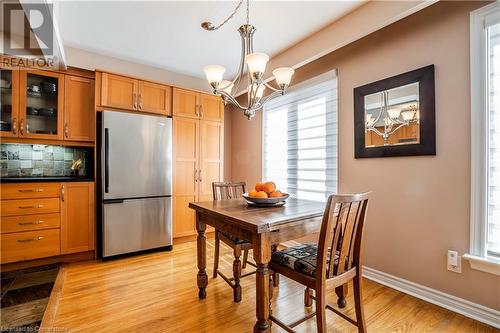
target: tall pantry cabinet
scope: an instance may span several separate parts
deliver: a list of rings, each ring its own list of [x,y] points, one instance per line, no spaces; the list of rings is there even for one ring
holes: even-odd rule
[[[224,108],[220,97],[178,88],[173,88],[173,212],[173,228],[174,238],[196,235],[194,211],[188,207],[189,202],[212,200],[212,182],[223,181],[223,132]]]

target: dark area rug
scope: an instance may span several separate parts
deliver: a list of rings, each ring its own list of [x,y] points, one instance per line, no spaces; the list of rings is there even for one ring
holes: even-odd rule
[[[44,313],[60,267],[56,264],[39,267],[1,273],[1,332],[38,332]]]

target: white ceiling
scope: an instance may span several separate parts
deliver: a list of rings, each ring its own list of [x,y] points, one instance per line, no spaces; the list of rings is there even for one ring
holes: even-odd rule
[[[64,1],[58,3],[59,28],[64,45],[153,66],[197,77],[203,77],[202,67],[208,64],[220,64],[226,67],[227,79],[236,72],[240,57],[240,37],[236,30],[245,20],[245,11],[243,6],[229,23],[217,31],[209,32],[199,27],[202,21],[210,21],[217,25],[230,14],[236,5],[235,1],[116,1]],[[362,1],[250,1],[250,21],[257,29],[254,40],[254,51],[265,52],[271,57],[361,5]]]

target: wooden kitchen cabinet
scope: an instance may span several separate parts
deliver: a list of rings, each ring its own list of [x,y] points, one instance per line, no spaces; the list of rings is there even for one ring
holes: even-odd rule
[[[1,264],[60,255],[60,223],[59,219],[60,209],[60,183],[1,183],[1,190]]]
[[[101,101],[102,106],[132,110],[136,110],[137,108],[138,80],[123,76],[106,73],[102,73],[101,84],[102,84]]]
[[[0,87],[1,126],[0,131],[2,137],[48,140],[84,141],[90,142],[95,140],[94,81],[91,77],[82,77],[75,75],[66,75],[56,72],[30,69],[26,70],[12,70],[1,68],[1,74],[2,82]]]
[[[158,114],[167,116],[171,115],[172,88],[170,86],[109,73],[102,72],[101,77],[101,92],[100,96],[101,106],[142,112]]]
[[[210,94],[205,94],[189,90],[177,88],[173,88],[173,115],[190,118],[217,121],[223,122],[224,112],[223,105],[220,97]]]
[[[155,83],[144,81],[139,81],[138,110],[143,112],[156,113],[162,115],[171,116],[171,87]]]
[[[37,214],[52,213],[59,212],[59,198],[37,198],[35,199],[29,199],[7,200],[2,200],[1,205],[1,217],[9,216],[24,215]]]
[[[59,240],[60,236],[59,229],[48,229],[42,230],[2,234],[0,235],[1,241],[2,264],[25,260],[29,260],[53,256],[60,255],[60,245]]]
[[[213,196],[212,183],[215,182],[221,181],[223,176],[223,124],[219,122],[201,120],[200,123],[200,138],[199,143],[200,147],[199,160],[199,168],[198,181],[199,191],[198,201],[204,201],[213,200]]]
[[[200,115],[200,119],[206,120],[217,121],[223,121],[224,117],[224,109],[222,101],[220,97],[218,96],[206,94],[199,94]]]
[[[64,139],[72,141],[95,141],[95,122],[94,99],[94,80],[77,76],[65,75],[65,84],[64,129]]]
[[[0,78],[1,82],[0,87],[0,116],[1,114],[0,133],[0,137],[18,137],[19,133],[19,71],[4,68],[0,68]]]
[[[59,198],[60,192],[60,183],[41,182],[39,183],[5,183],[1,184],[1,200],[22,199],[52,198]]]
[[[189,90],[177,88],[173,88],[173,103],[172,101],[173,109],[173,115],[178,116],[196,119],[199,119],[199,107],[198,105],[199,93]]]
[[[64,87],[64,74],[47,71],[27,69],[19,72],[19,114],[18,137],[23,138],[40,139],[59,140],[63,139]]]
[[[95,222],[94,209],[95,205],[94,198],[94,182],[70,182],[61,184],[61,254],[67,254],[94,250],[94,229]]]
[[[173,169],[173,234],[175,238],[189,236],[196,234],[195,225],[195,215],[193,210],[188,207],[189,202],[212,200],[212,182],[222,180],[223,174],[223,124],[219,122],[208,121],[191,118],[179,117],[174,116],[173,127],[174,164]]]
[[[181,237],[193,234],[195,217],[193,210],[188,208],[188,203],[197,199],[197,183],[199,144],[199,120],[188,118],[174,117],[173,124],[173,151],[174,155],[173,164],[173,168],[174,172],[173,177],[173,233],[174,237]]]
[[[52,183],[1,183],[1,218],[0,222],[1,252],[1,265],[22,261],[52,257],[61,255],[91,251],[95,248],[95,215],[94,182],[56,182]]]

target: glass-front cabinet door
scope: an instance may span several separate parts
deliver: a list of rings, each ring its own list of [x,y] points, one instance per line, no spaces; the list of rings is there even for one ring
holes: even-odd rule
[[[64,87],[64,75],[50,72],[34,70],[29,70],[20,72],[20,112],[19,135],[21,137],[44,139],[63,139],[63,109]]]
[[[0,137],[17,137],[19,133],[19,70],[15,70],[0,68]]]

